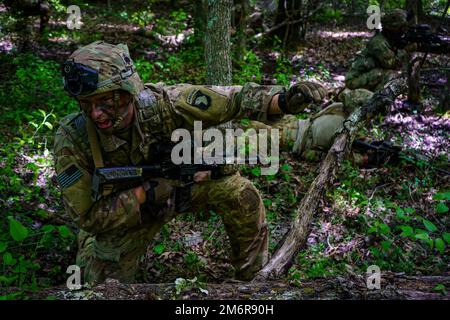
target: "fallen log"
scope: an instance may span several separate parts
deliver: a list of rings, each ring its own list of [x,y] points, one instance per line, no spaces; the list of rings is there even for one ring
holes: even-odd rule
[[[381,276],[380,289],[373,290],[367,289],[366,274],[348,274],[344,276],[310,279],[303,279],[295,285],[279,280],[273,280],[258,282],[241,282],[207,283],[203,284],[195,283],[191,286],[180,288],[174,282],[153,284],[149,283],[125,284],[113,279],[108,279],[103,283],[91,288],[84,288],[80,290],[70,290],[64,286],[44,289],[40,291],[25,290],[18,288],[0,289],[0,294],[12,294],[16,292],[23,292],[22,298],[27,297],[34,300],[44,300],[50,298],[61,300],[177,300],[222,300],[226,299],[253,300],[283,300],[340,299],[376,300],[380,299],[449,300],[450,296],[446,290],[437,290],[435,286],[440,285],[446,288],[450,288],[450,275],[446,274],[438,276],[410,276],[400,273],[382,272]]]
[[[405,91],[407,87],[405,79],[399,78],[390,82],[381,90],[373,95],[367,104],[360,108],[355,109],[344,122],[344,128],[336,137],[333,144],[325,158],[320,165],[319,173],[312,183],[307,193],[303,198],[298,206],[296,218],[285,238],[283,243],[259,273],[255,276],[254,281],[260,281],[271,278],[277,278],[288,271],[294,256],[305,244],[310,230],[310,224],[314,214],[317,210],[319,202],[327,186],[332,183],[339,164],[343,159],[346,153],[349,149],[358,130],[374,115],[393,103],[396,97]]]

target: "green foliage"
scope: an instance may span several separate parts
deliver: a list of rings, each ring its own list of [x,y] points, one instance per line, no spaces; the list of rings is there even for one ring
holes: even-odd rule
[[[171,12],[168,18],[163,17],[156,19],[155,30],[157,32],[164,35],[175,35],[180,33],[187,28],[188,18],[187,13],[183,9],[179,9],[179,10]]]
[[[57,283],[65,276],[58,264],[70,259],[70,253],[73,249],[75,234],[66,226],[57,226],[41,221],[48,221],[49,217],[56,209],[47,207],[49,204],[56,205],[60,196],[51,179],[53,175],[53,159],[49,150],[57,124],[56,119],[78,109],[75,101],[67,96],[62,89],[59,64],[53,61],[42,59],[32,54],[21,54],[14,57],[10,65],[13,69],[11,76],[7,82],[1,84],[0,97],[1,112],[0,129],[17,133],[12,137],[1,137],[0,155],[3,160],[0,170],[0,175],[3,182],[0,187],[4,209],[0,214],[1,221],[6,221],[0,227],[0,258],[2,269],[1,286],[16,286],[33,290]],[[50,269],[47,264],[57,264]],[[62,259],[61,254],[66,255]],[[17,296],[7,298],[19,298]]]
[[[335,9],[327,7],[323,9],[319,11],[319,12],[314,18],[315,21],[324,23],[325,22],[336,21],[334,22],[340,23],[344,20],[343,11],[339,9]]]
[[[296,260],[297,266],[291,268],[287,278],[295,283],[296,280],[313,278],[324,277],[335,275],[342,273],[345,268],[345,264],[342,262],[336,262],[331,258],[324,255],[325,244],[321,243],[320,244],[311,246],[306,251],[298,253]]]
[[[24,240],[28,235],[28,229],[22,225],[19,221],[15,220],[13,217],[9,216],[8,218],[9,222],[9,228],[10,234],[15,241],[20,242]]]
[[[0,126],[18,126],[22,132],[24,127],[31,125],[34,129],[37,129],[36,124],[41,122],[44,118],[46,120],[43,124],[50,132],[53,128],[55,123],[49,120],[55,120],[54,116],[46,116],[54,112],[59,115],[75,111],[78,107],[76,103],[73,99],[66,95],[63,89],[60,72],[60,65],[54,61],[44,60],[32,54],[22,54],[15,57],[11,63],[16,67],[15,72],[7,83],[1,85],[0,96],[0,105],[3,106],[2,115],[0,122]]]
[[[145,10],[140,10],[133,13],[132,13],[131,17],[131,21],[134,23],[138,24],[139,26],[144,27],[146,26],[154,20],[155,14],[149,9]],[[125,11],[125,17],[128,17],[128,15]]]
[[[276,80],[276,84],[279,85],[289,86],[290,84],[290,79],[292,78],[292,74],[294,73],[292,66],[292,64],[289,60],[285,55],[279,55],[276,60],[276,71],[274,75],[274,76]]]
[[[197,277],[195,277],[192,279],[177,278],[175,281],[175,289],[176,295],[178,295],[186,291],[198,289],[200,292],[207,295],[208,291],[204,289],[205,285],[203,282],[198,280]]]
[[[254,51],[250,50],[245,52],[243,65],[239,65],[240,69],[233,72],[233,83],[242,85],[248,82],[253,82],[260,83],[262,79],[262,60]]]
[[[152,62],[141,58],[135,59],[135,64],[139,74],[144,82],[150,82],[154,83],[159,82],[163,82],[166,84],[189,83],[204,83],[205,67],[203,56],[203,52],[201,47],[194,46],[187,49],[183,49],[177,52],[170,54],[165,61],[160,60]]]

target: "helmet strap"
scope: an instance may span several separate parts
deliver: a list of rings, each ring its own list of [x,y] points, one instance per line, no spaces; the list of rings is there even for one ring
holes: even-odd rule
[[[113,124],[113,128],[116,129],[124,119],[128,116],[129,112],[128,104],[126,110],[121,114],[119,116],[118,112],[120,107],[120,92],[118,91],[114,91],[114,95],[113,99],[115,108],[115,115]]]

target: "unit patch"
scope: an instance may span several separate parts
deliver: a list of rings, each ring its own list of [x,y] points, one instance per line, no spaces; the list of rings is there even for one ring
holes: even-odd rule
[[[200,90],[196,89],[191,91],[188,95],[186,100],[188,104],[200,108],[201,110],[205,110],[209,108],[211,103],[211,97],[203,93]]]
[[[73,165],[68,168],[59,174],[58,174],[56,178],[58,183],[61,188],[61,189],[65,189],[71,186],[72,185],[81,178],[82,174],[81,170],[77,167],[77,166]]]

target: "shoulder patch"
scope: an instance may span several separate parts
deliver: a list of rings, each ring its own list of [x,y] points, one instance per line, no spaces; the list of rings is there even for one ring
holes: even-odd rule
[[[202,110],[206,110],[210,107],[211,103],[211,97],[209,96],[197,89],[193,89],[188,95],[186,99],[186,102],[191,105],[199,108]]]
[[[81,170],[77,167],[77,166],[73,165],[68,168],[59,174],[58,174],[56,178],[59,185],[60,185],[61,189],[65,189],[71,186],[72,185],[81,178],[82,174]]]

